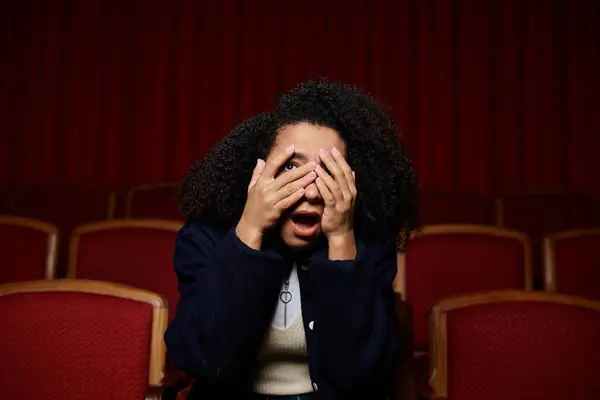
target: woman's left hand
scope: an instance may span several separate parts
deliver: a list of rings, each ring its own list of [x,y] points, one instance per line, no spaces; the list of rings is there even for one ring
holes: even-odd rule
[[[320,157],[330,174],[318,165],[316,169],[317,175],[316,184],[323,199],[325,206],[321,224],[321,228],[323,233],[331,244],[340,244],[348,239],[354,240],[354,225],[353,223],[354,209],[357,192],[355,181],[355,175],[347,162],[337,148],[333,147],[330,153],[324,150],[320,150]]]

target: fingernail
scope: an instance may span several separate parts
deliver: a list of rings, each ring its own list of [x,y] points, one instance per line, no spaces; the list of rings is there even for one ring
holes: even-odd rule
[[[317,165],[316,168],[317,171],[322,172],[323,170],[323,168],[319,165]]]
[[[260,159],[257,159],[256,164],[256,166],[258,166],[260,161]]]
[[[320,149],[319,152],[323,157],[324,155],[325,157],[326,153],[324,149]]]
[[[341,154],[337,148],[335,147],[333,147],[331,151],[331,153],[335,156],[339,156]]]
[[[316,165],[316,163],[312,161],[308,163],[308,168],[311,170],[315,169]]]
[[[316,176],[315,172],[311,172],[307,175],[308,179],[314,179]]]
[[[291,145],[287,147],[286,150],[288,153],[292,153],[293,152],[295,147],[294,145]]]

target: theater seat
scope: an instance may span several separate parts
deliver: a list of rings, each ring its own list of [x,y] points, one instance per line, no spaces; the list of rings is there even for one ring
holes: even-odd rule
[[[433,307],[430,319],[432,335],[430,345],[432,382],[435,394],[455,400],[507,400],[555,399],[586,400],[596,398],[600,390],[598,375],[600,368],[600,303],[578,297],[541,292],[511,290],[462,295],[441,300]]]
[[[600,301],[600,228],[566,231],[547,236],[543,241],[544,253],[544,282],[546,291],[576,295]]]
[[[0,283],[5,283],[29,280],[51,279],[55,277],[58,243],[58,229],[54,226],[45,222],[27,218],[4,215],[0,217]]]
[[[0,364],[0,399],[87,400],[91,398],[118,400],[137,400],[143,398],[149,386],[159,386],[163,378],[165,346],[163,339],[167,321],[167,309],[162,297],[153,293],[112,283],[75,280],[56,280],[52,281],[33,281],[0,285],[0,337],[2,360]]]

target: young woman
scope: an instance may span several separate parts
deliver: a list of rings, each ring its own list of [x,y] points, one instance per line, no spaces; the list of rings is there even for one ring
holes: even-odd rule
[[[176,314],[165,335],[169,353],[179,367],[197,379],[188,399],[386,399],[398,349],[392,282],[396,273],[396,253],[400,238],[406,238],[417,225],[418,180],[393,121],[371,97],[352,86],[319,80],[304,83],[280,98],[275,112],[254,117],[239,125],[190,170],[182,186],[182,209],[188,221],[178,234],[174,261],[181,295]]]

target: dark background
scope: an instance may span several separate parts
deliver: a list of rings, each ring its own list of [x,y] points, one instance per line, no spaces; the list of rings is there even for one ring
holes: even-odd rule
[[[531,191],[575,191],[600,196],[600,80],[600,3],[596,1],[516,0],[433,1],[303,0],[212,1],[114,0],[5,0],[0,3],[0,185],[43,180],[91,181],[112,185],[118,189],[150,181],[180,180],[189,166],[241,119],[273,107],[277,94],[307,78],[323,76],[360,85],[392,106],[426,189],[475,192],[485,195]]]

